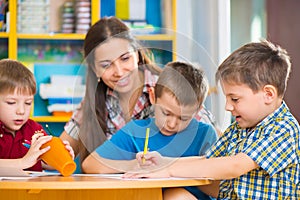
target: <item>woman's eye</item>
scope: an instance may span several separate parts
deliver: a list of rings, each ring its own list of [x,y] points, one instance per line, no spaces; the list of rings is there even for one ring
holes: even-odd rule
[[[100,65],[102,69],[103,68],[107,68],[112,64],[108,63],[106,64],[102,64]]]
[[[128,55],[121,57],[122,62],[123,61],[125,61],[129,60],[130,56]]]

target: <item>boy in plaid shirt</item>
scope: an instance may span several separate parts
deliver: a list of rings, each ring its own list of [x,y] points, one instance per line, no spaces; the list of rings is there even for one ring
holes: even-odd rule
[[[175,162],[160,170],[145,174],[126,174],[125,177],[169,177],[173,176],[190,177],[211,177],[216,180],[213,184],[202,187],[202,191],[219,199],[300,199],[299,181],[300,177],[300,169],[299,124],[289,110],[283,99],[291,67],[290,58],[285,50],[267,41],[262,42],[246,44],[231,54],[219,67],[216,74],[216,78],[221,84],[223,92],[226,97],[226,110],[231,112],[236,119],[206,154],[206,158],[193,159],[187,160],[166,158],[159,157],[157,152],[148,153],[146,159],[149,161],[160,158],[160,163],[166,159]]]

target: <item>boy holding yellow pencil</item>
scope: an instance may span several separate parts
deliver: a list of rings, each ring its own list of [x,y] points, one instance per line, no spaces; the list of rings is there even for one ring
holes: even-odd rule
[[[120,173],[129,171],[147,166],[147,162],[140,162],[147,150],[159,152],[162,156],[177,157],[200,156],[217,140],[217,133],[211,125],[196,121],[194,117],[201,107],[206,97],[208,90],[208,83],[202,70],[190,64],[182,62],[173,62],[168,63],[160,75],[156,85],[149,93],[151,102],[154,106],[155,118],[151,118],[142,120],[132,120],[112,136],[112,138],[101,145],[85,159],[82,165],[82,170],[86,173]],[[186,190],[190,192],[198,198],[205,199],[211,199],[195,187],[187,187]],[[136,155],[143,155],[141,156],[136,159]],[[173,189],[167,189],[166,191]]]

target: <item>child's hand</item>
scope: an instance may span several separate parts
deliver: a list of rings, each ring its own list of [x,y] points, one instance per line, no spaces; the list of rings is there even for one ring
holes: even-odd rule
[[[69,152],[69,153],[74,161],[75,156],[74,151],[70,144],[67,140],[63,140],[62,142],[64,143],[65,147]]]
[[[21,162],[23,162],[25,167],[23,169],[31,167],[37,163],[39,159],[39,157],[50,149],[50,146],[44,147],[46,148],[41,149],[41,146],[52,139],[52,136],[46,136],[42,133],[37,133],[32,136],[31,145],[28,151],[24,157],[23,157]]]
[[[147,171],[143,170],[137,171],[131,171],[124,173],[123,178],[127,178],[131,179],[136,178],[169,178],[171,177],[169,171],[167,167],[156,170],[151,170]]]
[[[141,168],[149,167],[149,166],[153,167],[154,166],[158,166],[162,164],[163,162],[163,158],[160,153],[159,153],[156,151],[151,151],[153,152],[149,152],[144,155],[143,152],[140,152],[136,154],[136,158]],[[143,157],[145,160],[145,162],[143,162]]]

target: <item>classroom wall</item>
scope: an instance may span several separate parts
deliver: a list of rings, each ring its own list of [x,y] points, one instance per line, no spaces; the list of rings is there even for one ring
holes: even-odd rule
[[[214,77],[217,67],[230,53],[230,0],[187,0],[183,1],[177,0],[177,49],[178,59],[186,60],[200,64],[204,69],[208,77],[211,87],[215,87],[216,85]],[[205,104],[215,116],[220,126],[221,130],[223,130],[230,124],[230,113],[225,112],[225,99],[219,87],[217,93],[212,93],[206,100]]]
[[[299,54],[300,42],[300,23],[298,22],[300,17],[299,9],[300,7],[300,0],[287,0],[283,1],[279,0],[266,0],[267,22],[268,20],[267,29],[268,39],[274,42],[279,44],[289,52],[291,58],[292,66],[292,71],[285,96],[285,100],[291,111],[298,121],[300,120],[300,108],[299,104],[300,92],[300,81],[299,77],[300,71],[300,58]]]

